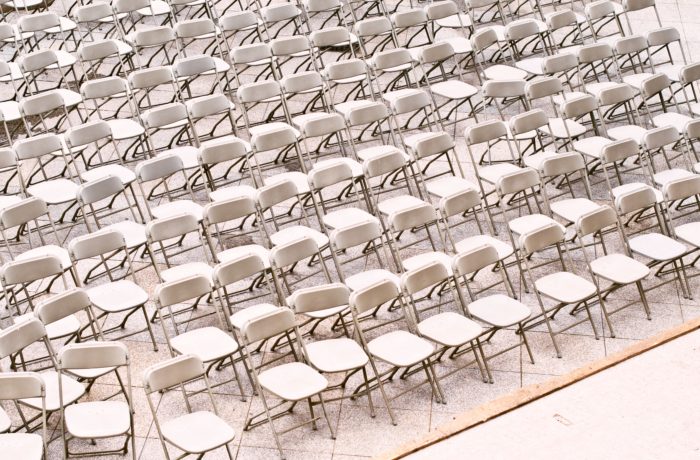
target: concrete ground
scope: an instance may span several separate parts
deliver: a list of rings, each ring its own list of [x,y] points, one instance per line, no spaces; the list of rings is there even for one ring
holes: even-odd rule
[[[700,400],[697,390],[700,380],[700,331],[695,331],[655,348],[540,399],[408,456],[411,460],[430,459],[486,458],[493,459],[522,458],[553,459],[557,458],[578,459],[608,458],[629,459],[700,459],[700,426],[697,422],[697,410]]]

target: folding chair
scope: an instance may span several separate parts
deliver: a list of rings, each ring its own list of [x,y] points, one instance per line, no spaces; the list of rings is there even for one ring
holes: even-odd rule
[[[41,344],[51,359],[52,367],[38,374],[44,385],[44,397],[33,396],[34,392],[18,400],[16,407],[22,420],[22,426],[29,432],[37,429],[30,425],[40,419],[44,429],[47,417],[60,411],[62,406],[71,405],[85,394],[85,386],[70,376],[64,376],[59,380],[59,375],[57,371],[54,351],[46,333],[45,327],[38,318],[33,318],[10,326],[0,331],[0,360],[11,356],[22,355],[30,356],[28,348],[37,343]],[[28,419],[23,408],[39,413]],[[24,371],[17,373],[13,368],[10,373],[0,375],[26,375]],[[24,451],[19,457],[24,458]],[[28,385],[27,390],[32,387]]]
[[[103,322],[100,327],[102,335],[107,335],[121,330],[122,334],[115,339],[119,340],[148,331],[155,352],[159,349],[152,331],[146,307],[149,298],[147,292],[136,284],[136,280],[131,253],[123,236],[118,230],[108,228],[98,232],[77,237],[71,240],[68,246],[78,287],[84,288],[93,306],[98,312],[95,318],[95,323]],[[92,283],[90,279],[83,281],[80,276],[80,262],[96,258],[100,260],[99,266],[103,266],[109,281],[104,283]],[[127,330],[127,321],[137,312],[141,312],[145,321],[145,327],[137,330]],[[120,318],[120,323],[105,328],[111,316]],[[124,267],[124,273],[119,272],[119,267]],[[119,257],[124,258],[116,265]],[[115,265],[110,268],[110,262]]]
[[[695,252],[700,246],[698,236],[698,231],[699,223],[696,219],[690,222],[682,223],[680,219],[684,215],[681,213],[684,202],[688,201],[692,202],[684,206],[691,206],[690,215],[693,215],[693,210],[694,206],[693,201],[697,204],[698,196],[700,192],[698,176],[694,175],[686,178],[679,179],[666,183],[663,188],[664,199],[670,234],[674,239],[678,239],[687,244],[693,248],[691,252]],[[693,266],[698,262],[697,256],[690,265]],[[674,210],[673,203],[678,203]],[[690,275],[690,277],[698,275]]]
[[[310,341],[301,345],[308,363],[322,374],[344,374],[342,382],[337,385],[327,388],[326,392],[336,389],[344,389],[348,381],[354,374],[361,372],[367,390],[365,394],[368,400],[371,418],[376,416],[369,383],[368,366],[372,368],[374,379],[379,375],[376,366],[371,365],[369,357],[363,348],[355,339],[346,337]],[[289,299],[289,306],[298,314],[314,319],[335,315],[339,310],[338,317],[347,332],[343,316],[349,313],[349,305],[350,289],[342,283],[333,284],[321,285],[295,291]],[[389,408],[389,403],[381,380],[376,380],[385,405]],[[337,397],[326,401],[330,402],[350,397],[354,399],[361,395],[354,394]]]
[[[323,394],[329,385],[326,378],[307,364],[304,357],[309,354],[303,350],[305,346],[298,329],[293,312],[286,307],[248,321],[244,326],[242,332],[245,355],[254,380],[256,389],[264,408],[264,412],[248,417],[244,427],[246,431],[268,422],[281,456],[286,457],[278,436],[310,423],[316,429],[316,421],[320,418],[315,415],[313,407],[317,403],[321,405],[324,418],[329,428],[332,439],[336,438],[328,416]],[[259,364],[252,360],[250,348],[253,343],[264,341],[282,334],[286,337],[289,346],[293,351],[294,361],[267,367],[271,363],[263,359]],[[273,421],[289,413],[299,403],[307,400],[311,419],[278,432]],[[282,401],[272,407],[268,404],[266,392]],[[272,411],[286,404],[290,404],[290,408],[285,411],[272,414]],[[318,397],[318,403],[311,399]],[[255,420],[265,416],[263,420]]]
[[[537,298],[541,313],[531,318],[525,324],[526,329],[534,328],[533,321],[544,322],[555,349],[557,357],[561,358],[561,351],[557,342],[555,336],[587,321],[591,324],[595,337],[599,338],[596,326],[590,310],[591,303],[597,302],[602,305],[603,301],[595,284],[575,274],[566,264],[562,249],[567,253],[567,258],[571,258],[565,243],[565,236],[564,231],[558,223],[551,223],[545,226],[540,227],[520,236],[519,245],[523,265],[532,285]],[[567,306],[573,306],[573,312],[582,307],[586,312],[587,317],[554,331],[551,324],[551,319],[562,309]],[[540,263],[537,267],[533,266],[533,255],[552,248],[556,250],[556,257]],[[557,271],[535,278],[535,267],[541,270],[544,265],[558,264],[564,271]],[[554,305],[545,306],[544,299],[550,299],[554,301]]]
[[[582,214],[576,222],[576,231],[580,248],[584,257],[590,275],[604,299],[614,292],[626,286],[635,285],[647,319],[651,320],[651,314],[645,292],[655,288],[645,289],[642,282],[650,273],[650,269],[645,265],[631,257],[627,241],[622,232],[620,222],[616,213],[611,207],[604,205],[595,210]],[[610,316],[626,308],[637,304],[636,300],[609,311],[605,307],[603,311],[606,321],[614,338]],[[614,252],[610,253],[606,244],[606,236],[611,235],[607,240],[608,246],[615,237],[612,233],[617,233],[618,242],[622,245],[622,252]],[[599,243],[603,255],[595,256]],[[601,287],[601,281],[606,281],[611,284],[605,287]],[[591,236],[592,243],[585,242],[584,238]],[[589,246],[593,246],[594,254],[591,256]]]
[[[69,445],[70,440],[87,439],[92,441],[125,436],[124,444],[121,449],[84,452],[89,455],[119,453],[125,456],[130,446],[132,459],[136,459],[136,450],[133,415],[131,373],[129,354],[126,346],[118,342],[88,342],[77,344],[70,344],[60,350],[57,357],[59,382],[59,397],[61,404],[61,436],[63,440],[65,457],[82,456],[83,452],[71,452]],[[101,370],[105,368],[113,369],[122,391],[104,400],[79,402],[68,406],[64,405],[62,387],[63,377],[73,371]],[[126,401],[113,401],[112,398],[121,393]],[[122,369],[126,374],[126,387],[124,387],[120,373]]]
[[[220,201],[243,196],[254,198],[255,187],[259,186],[259,179],[251,171],[254,166],[251,161],[251,149],[250,144],[234,136],[226,136],[222,138],[206,142],[200,147],[198,157],[202,179],[210,201]],[[239,172],[238,177],[228,177],[236,166]],[[253,186],[243,183],[248,178]]]
[[[666,226],[667,222],[663,214],[656,195],[651,187],[644,187],[619,195],[615,200],[615,207],[620,218],[641,216],[641,214],[650,209],[651,213],[645,221],[653,220],[651,223],[647,223],[634,233],[628,235],[623,226],[622,229],[628,239],[628,244],[631,252],[649,261],[645,264],[651,269],[659,267],[653,275],[660,276],[663,268],[671,264],[673,276],[659,285],[677,282],[680,286],[682,295],[686,298],[692,298],[692,293],[689,287],[683,258],[688,252],[688,246],[668,236]]]
[[[179,330],[176,316],[187,310],[182,308],[182,304],[187,304],[193,301],[197,304],[202,297],[209,297],[215,302],[210,277],[202,275],[193,275],[157,285],[155,292],[157,314],[171,355],[196,355],[207,367],[207,376],[215,367],[218,372],[226,365],[230,363],[233,369],[233,378],[236,382],[242,401],[246,400],[245,395],[235,363],[243,357],[241,349],[235,339],[220,328],[213,326],[207,326],[195,328],[189,326],[184,333]],[[214,305],[220,326],[224,326],[220,316],[219,306]],[[211,386],[216,387],[227,384],[233,380],[229,379]],[[203,318],[203,314],[195,318],[189,318],[187,322]],[[171,322],[172,332],[166,326],[166,322]]]
[[[151,262],[159,279],[165,282],[175,281],[195,275],[200,275],[210,278],[212,269],[210,265],[210,258],[202,235],[201,220],[192,214],[186,212],[175,215],[150,221],[146,226],[147,247]],[[188,258],[188,262],[178,264],[173,258],[194,250],[201,251],[204,256],[204,261],[199,261]],[[189,236],[195,236],[192,246],[186,248],[183,241]],[[165,264],[166,268],[162,270],[161,265],[157,259],[157,254],[161,255]]]
[[[47,443],[46,411],[45,407],[46,391],[45,383],[40,374],[29,372],[18,372],[14,373],[0,373],[0,400],[11,400],[16,404],[23,399],[38,399],[41,403],[41,434],[29,433],[12,433],[4,431],[0,435],[0,442],[3,447],[4,454],[14,458],[25,458],[29,460],[40,460],[44,458],[46,452],[48,452]]]
[[[390,402],[406,394],[427,383],[430,387],[433,395],[438,403],[445,401],[434,367],[432,358],[436,351],[436,347],[429,341],[418,335],[409,309],[404,300],[399,287],[391,281],[385,280],[372,284],[361,290],[355,291],[350,295],[349,303],[352,311],[355,330],[370,359],[384,363],[391,367],[377,375],[376,380],[389,381],[402,369],[408,369],[420,366],[426,375],[426,379],[390,397]],[[369,312],[376,311],[384,305],[395,302],[399,303],[403,313],[402,318],[407,326],[408,330],[394,327],[389,331],[369,335],[367,329],[362,327],[365,322],[360,321],[361,317]],[[388,409],[392,423],[396,423],[390,404]],[[359,394],[366,385],[362,383],[353,393]]]
[[[462,352],[471,350],[485,383],[490,377],[490,371],[482,366],[482,359],[485,360],[479,339],[483,332],[482,327],[477,323],[468,317],[462,297],[458,294],[451,266],[449,273],[446,265],[436,261],[402,273],[400,285],[407,306],[410,310],[417,331],[420,336],[437,344],[437,355],[435,359],[439,361],[451,348],[454,352],[449,356],[454,357],[458,351]],[[441,376],[435,374],[436,381],[450,375],[473,363],[461,365]],[[438,303],[431,302],[431,294],[436,287],[440,287],[441,298]],[[439,312],[428,315],[427,311],[438,308]],[[425,299],[429,302],[427,306],[419,307]],[[450,291],[449,299],[445,299],[445,291]],[[410,373],[408,368],[403,375]],[[421,295],[427,291],[428,295]]]
[[[233,428],[219,416],[202,360],[193,354],[175,357],[150,367],[146,371],[144,377],[144,388],[149,408],[154,420],[165,458],[170,459],[168,444],[184,452],[184,455],[192,454],[201,456],[222,446],[226,448],[229,459],[233,459],[229,444],[235,437]],[[181,390],[186,412],[165,421],[158,414],[152,398],[153,393]],[[212,410],[193,410],[186,386],[204,380],[205,388]]]
[[[534,365],[534,359],[523,325],[530,317],[532,313],[530,307],[518,301],[507,276],[507,272],[504,262],[497,248],[488,243],[478,244],[467,250],[458,253],[453,259],[452,268],[455,280],[455,289],[460,297],[468,318],[472,318],[484,323],[488,326],[476,340],[484,362],[484,366],[490,381],[493,382],[487,361],[525,344],[530,360]],[[516,326],[515,334],[521,336],[517,344],[497,352],[487,357],[483,349],[482,342],[488,343],[497,332]],[[480,271],[497,268],[502,276],[489,286],[479,285],[480,289],[475,290],[471,285]],[[481,296],[486,291],[496,288],[502,284],[505,289],[506,294],[500,293]],[[460,285],[465,286],[469,299],[468,305]],[[484,340],[479,339],[485,336]]]

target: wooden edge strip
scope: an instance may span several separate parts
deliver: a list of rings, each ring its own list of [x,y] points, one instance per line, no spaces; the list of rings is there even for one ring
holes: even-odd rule
[[[602,371],[700,328],[700,318],[697,318],[638,342],[618,352],[604,358],[594,361],[567,374],[553,378],[543,382],[527,386],[470,410],[459,415],[453,420],[438,427],[424,436],[402,445],[392,450],[374,457],[378,460],[399,459],[469,429],[523,406]]]

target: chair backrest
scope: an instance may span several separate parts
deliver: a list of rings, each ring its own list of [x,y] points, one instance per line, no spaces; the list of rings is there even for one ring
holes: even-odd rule
[[[691,176],[674,180],[664,184],[662,191],[665,199],[669,203],[686,199],[691,197],[700,195],[700,175],[691,175]]]
[[[447,269],[444,264],[438,261],[433,261],[423,266],[407,271],[402,274],[400,282],[402,290],[405,294],[411,296],[423,290],[434,286],[447,280],[449,276]]]
[[[33,372],[5,372],[0,374],[0,400],[13,400],[29,398],[45,398],[45,384],[43,379],[39,373]]]
[[[349,299],[350,306],[355,314],[360,315],[366,312],[377,308],[388,302],[392,301],[399,297],[400,293],[399,288],[395,283],[389,280],[381,280],[376,283],[362,289],[352,292]]]
[[[160,307],[166,307],[192,300],[211,293],[212,289],[211,282],[207,276],[201,275],[192,275],[187,277],[169,282],[162,283],[156,286],[154,295]]]
[[[47,336],[46,330],[44,324],[37,318],[28,318],[27,320],[11,325],[4,329],[0,330],[0,358],[5,358],[21,351],[30,345],[40,340],[45,340]]]
[[[215,287],[219,288],[228,286],[252,276],[262,274],[266,269],[265,261],[258,255],[251,253],[229,260],[220,263],[215,266],[212,273],[212,279]]]
[[[618,212],[622,215],[626,215],[639,210],[648,208],[656,205],[656,196],[653,189],[649,186],[643,186],[638,189],[619,195],[615,200],[615,206]]]
[[[164,390],[205,377],[205,369],[202,360],[197,355],[190,354],[175,357],[161,362],[146,369],[143,380],[145,390],[147,394]]]
[[[54,276],[59,276],[63,274],[63,269],[61,261],[56,255],[44,255],[26,259],[10,261],[4,264],[0,269],[0,280],[5,288],[11,286],[33,282]]]
[[[467,276],[485,268],[498,262],[500,258],[495,247],[489,244],[484,244],[459,253],[453,257],[452,264],[452,269],[456,276]]]
[[[531,231],[520,236],[520,247],[526,256],[541,250],[564,242],[565,233],[561,226],[556,223],[550,223],[540,228]]]
[[[91,323],[94,317],[91,310],[92,304],[86,291],[80,288],[74,288],[63,292],[55,294],[38,304],[35,310],[35,315],[46,325],[48,325],[82,311],[86,312]]]
[[[273,312],[253,318],[245,324],[242,329],[242,335],[248,344],[268,339],[283,333],[291,331],[296,328],[296,322],[294,313],[291,309],[283,307]]]
[[[293,309],[296,313],[308,313],[341,306],[348,305],[350,291],[348,287],[341,283],[333,283],[329,284],[321,285],[296,290],[287,300],[288,306]]]
[[[618,223],[618,217],[614,210],[609,205],[601,205],[600,207],[583,215],[581,215],[575,224],[577,233],[581,237],[597,233]]]
[[[126,346],[120,342],[109,341],[107,342],[89,342],[68,344],[59,351],[57,358],[59,368],[67,370],[91,369],[128,366],[129,362],[129,352]]]
[[[108,229],[97,232],[79,236],[74,238],[69,242],[68,249],[72,259],[77,261],[96,257],[126,249],[126,243],[122,233],[113,229]]]

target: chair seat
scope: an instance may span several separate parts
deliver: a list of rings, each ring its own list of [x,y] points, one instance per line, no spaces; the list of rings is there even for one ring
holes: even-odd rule
[[[625,125],[621,126],[618,126],[607,130],[608,137],[613,140],[621,140],[630,138],[641,144],[643,138],[647,131],[647,129],[637,125]]]
[[[164,439],[181,450],[193,453],[203,453],[222,446],[234,439],[235,434],[233,429],[223,420],[213,413],[206,411],[196,411],[162,423],[161,428]]]
[[[297,240],[303,237],[310,237],[314,239],[319,248],[325,247],[329,242],[328,236],[314,229],[305,226],[298,225],[287,227],[271,235],[270,240],[274,246],[283,245]]]
[[[545,276],[535,281],[535,287],[541,294],[562,303],[569,304],[577,303],[586,299],[592,296],[596,293],[596,288],[594,284],[587,280],[569,272],[558,272]]]
[[[174,201],[170,201],[151,209],[151,212],[156,219],[161,219],[175,216],[187,213],[194,215],[200,222],[203,217],[203,209],[201,205],[190,200],[176,200]]]
[[[45,384],[45,390],[46,410],[50,412],[55,411],[60,409],[58,372],[50,370],[40,374]],[[85,387],[79,382],[69,376],[63,375],[62,378],[63,401],[65,405],[70,405],[81,397],[85,392]],[[27,398],[19,401],[35,409],[41,410],[42,406],[41,398]]]
[[[39,198],[50,204],[60,204],[72,202],[76,200],[78,185],[70,180],[59,178],[35,184],[27,187],[27,193],[32,196]]]
[[[124,220],[107,226],[102,228],[102,231],[108,231],[115,230],[121,233],[124,237],[128,249],[136,248],[146,243],[146,236],[145,225],[129,220]]]
[[[519,323],[529,318],[531,314],[530,308],[509,296],[502,294],[495,294],[476,300],[468,305],[468,311],[474,317],[490,325],[500,328],[509,327]]]
[[[111,129],[114,140],[120,140],[129,139],[141,136],[145,133],[145,130],[141,124],[132,119],[124,118],[117,119],[111,119],[107,121]]]
[[[350,207],[334,211],[331,212],[323,216],[323,221],[326,226],[332,229],[340,229],[344,228],[365,222],[373,221],[378,223],[378,218],[359,208]]]
[[[508,223],[509,230],[518,235],[522,235],[539,229],[553,223],[557,223],[555,220],[548,216],[541,214],[531,214],[512,219]],[[564,227],[559,224],[563,229]]]
[[[169,6],[165,1],[161,0],[150,0],[150,6],[144,7],[136,11],[141,15],[146,16],[168,15],[172,13]]]
[[[680,82],[680,73],[681,69],[687,65],[683,63],[678,64],[665,64],[661,66],[655,66],[655,71],[658,73],[663,73],[667,75],[673,82]]]
[[[263,180],[264,185],[269,185],[276,184],[283,181],[287,180],[292,181],[296,185],[298,194],[302,195],[310,192],[307,175],[301,172],[297,171],[292,171],[276,174]]]
[[[361,161],[365,161],[388,153],[399,152],[403,155],[406,160],[409,159],[408,155],[400,150],[396,147],[391,145],[379,145],[358,150],[357,155]]]
[[[9,459],[38,460],[43,459],[43,443],[42,436],[38,434],[24,433],[4,433],[0,435],[0,449],[3,457]]]
[[[133,171],[119,164],[110,164],[92,168],[80,174],[81,179],[87,182],[108,177],[110,175],[119,178],[123,185],[127,185],[136,180],[136,176]]]
[[[247,245],[242,245],[227,249],[216,254],[216,256],[219,262],[226,262],[237,259],[241,257],[253,254],[259,256],[262,260],[265,268],[270,268],[269,257],[269,250],[261,245],[255,244],[251,244]]]
[[[172,338],[170,342],[174,350],[183,355],[189,354],[193,354],[201,358],[203,362],[208,363],[228,356],[238,351],[239,345],[233,337],[217,327],[203,327],[188,331]]]
[[[238,185],[234,186],[229,186],[217,189],[210,193],[210,199],[213,201],[223,201],[231,199],[245,197],[253,199],[256,197],[257,190],[253,187],[248,185]]]
[[[623,254],[613,253],[598,258],[590,262],[592,272],[601,277],[614,283],[623,285],[636,282],[644,278],[649,274],[650,270],[647,266],[640,262]]]
[[[587,93],[592,95],[597,98],[598,98],[601,92],[606,89],[620,85],[616,82],[605,81],[607,82],[601,82],[587,83],[585,87]]]
[[[130,430],[131,421],[129,405],[122,401],[92,401],[75,404],[65,408],[65,422],[68,433],[77,438],[88,439],[96,439],[123,435]]]
[[[680,133],[684,133],[686,128],[686,124],[693,119],[693,118],[686,115],[674,112],[667,112],[654,116],[652,119],[653,124],[658,127],[672,126],[677,129]]]
[[[632,237],[629,241],[629,246],[632,251],[655,261],[667,261],[675,259],[684,255],[687,251],[687,247],[683,244],[665,235],[658,233],[649,233]]]
[[[229,317],[231,325],[236,329],[241,330],[247,322],[264,315],[274,312],[281,307],[266,303],[249,306],[242,309],[233,314]]]
[[[499,260],[502,260],[508,257],[514,253],[514,249],[511,245],[500,240],[490,235],[475,235],[458,241],[455,245],[457,253],[467,252],[484,245],[485,244],[489,244],[495,248],[498,254]]]
[[[628,84],[633,87],[637,89],[641,89],[643,82],[647,79],[656,75],[652,73],[640,73],[628,75],[623,77],[623,82]]]
[[[371,354],[379,359],[397,367],[407,367],[421,362],[428,358],[434,353],[435,349],[431,343],[424,339],[404,330],[397,330],[382,335],[372,340],[368,344],[368,349]]]
[[[68,251],[64,248],[54,245],[46,245],[30,249],[20,254],[15,257],[16,260],[23,260],[49,255],[58,257],[61,261],[62,268],[65,270],[71,268],[72,264]]]
[[[658,172],[653,175],[653,181],[657,186],[662,187],[666,184],[675,180],[686,178],[697,175],[685,169],[675,168],[667,170]]]
[[[681,240],[695,247],[700,247],[700,222],[690,222],[692,223],[683,224],[675,228],[675,232],[677,237]]]
[[[470,41],[465,37],[460,37],[455,36],[449,37],[438,38],[435,43],[449,43],[453,48],[455,54],[458,55],[470,54],[473,53],[473,48]]]
[[[386,199],[378,203],[378,208],[381,213],[388,216],[426,203],[424,201],[411,195],[402,195]]]
[[[74,315],[69,315],[46,325],[47,336],[52,340],[58,338],[71,336],[80,330],[81,326],[80,320]],[[17,324],[28,320],[34,318],[34,313],[30,312],[13,318],[14,323]]]
[[[478,186],[467,179],[460,177],[449,175],[445,175],[433,180],[428,181],[425,185],[429,194],[441,198],[448,197],[457,193],[473,190],[478,191]]]
[[[509,80],[525,80],[529,74],[524,70],[506,65],[498,64],[486,68],[483,73],[484,77],[488,80],[506,81]]]
[[[203,275],[211,279],[213,268],[205,262],[189,262],[169,268],[165,270],[161,271],[161,278],[163,282],[169,282],[178,280],[195,275]]]
[[[601,154],[603,147],[613,142],[613,141],[607,138],[599,136],[594,136],[575,141],[573,144],[574,150],[586,156],[597,159],[600,159]]]
[[[356,341],[346,338],[338,338],[311,342],[305,345],[307,351],[310,364],[315,368],[321,372],[344,372],[360,368],[366,365],[369,359],[363,349]]]
[[[382,94],[382,99],[383,99],[390,104],[393,104],[398,98],[423,93],[423,91],[418,89],[412,88],[407,88],[405,89],[395,90],[386,92]]]
[[[550,202],[550,208],[552,213],[571,223],[577,222],[580,217],[599,208],[601,206],[587,198],[573,198]]]
[[[262,387],[274,395],[286,401],[297,401],[309,398],[325,390],[328,386],[328,382],[326,378],[317,371],[305,364],[297,362],[292,362],[268,369],[260,373],[258,377],[259,382]]]
[[[526,166],[531,167],[539,171],[544,161],[549,158],[553,157],[559,154],[559,153],[555,151],[546,150],[541,152],[523,157],[523,162]]]
[[[479,324],[461,315],[454,312],[444,312],[432,316],[420,322],[417,327],[421,335],[445,347],[456,347],[470,342],[480,336],[483,330]]]
[[[182,161],[184,170],[189,170],[199,168],[199,151],[196,147],[190,146],[182,146],[166,150],[159,154],[158,156],[169,155],[173,155],[179,157]]]
[[[500,178],[508,174],[520,171],[519,167],[510,163],[502,163],[485,166],[480,166],[478,169],[478,174],[480,178],[492,184],[496,184]]]
[[[282,128],[291,129],[297,139],[298,139],[302,136],[299,131],[288,124],[283,122],[269,122],[261,125],[250,127],[249,131],[251,138],[263,134],[282,129]]]
[[[438,82],[431,85],[432,92],[437,95],[452,100],[462,100],[467,99],[477,94],[479,89],[465,82],[458,80],[447,80],[449,81]]]
[[[346,278],[345,283],[348,288],[353,291],[358,291],[381,281],[390,281],[398,287],[400,283],[400,279],[399,276],[385,269],[373,269],[360,272]]]
[[[524,59],[516,62],[515,65],[518,68],[525,71],[529,74],[534,75],[543,75],[544,73],[543,67],[544,57],[534,57],[532,58]]]
[[[94,306],[100,310],[111,313],[129,310],[145,304],[149,299],[148,293],[142,288],[130,280],[123,279],[108,283],[98,285],[87,290],[87,293]]]
[[[565,139],[569,137],[569,134],[573,139],[587,132],[585,126],[573,120],[567,119],[565,120],[561,118],[549,118],[549,125],[542,126],[538,130],[543,133],[558,139]]]
[[[450,275],[452,274],[452,257],[443,252],[435,251],[424,252],[406,259],[402,260],[402,264],[405,270],[409,271],[423,267],[433,262],[439,262],[444,265]]]

